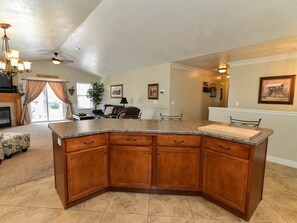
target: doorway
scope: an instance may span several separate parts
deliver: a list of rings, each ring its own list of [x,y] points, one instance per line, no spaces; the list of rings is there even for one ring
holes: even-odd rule
[[[31,115],[32,119],[32,123],[35,122],[56,121],[65,119],[65,103],[60,100],[55,94],[51,88],[47,83],[39,96],[30,104]]]

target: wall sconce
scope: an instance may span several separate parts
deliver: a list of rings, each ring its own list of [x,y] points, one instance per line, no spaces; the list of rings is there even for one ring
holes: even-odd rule
[[[74,87],[72,87],[68,89],[68,91],[70,94],[72,96],[75,90]]]

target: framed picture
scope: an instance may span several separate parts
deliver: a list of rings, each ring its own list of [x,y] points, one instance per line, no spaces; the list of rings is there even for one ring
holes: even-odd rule
[[[203,92],[205,93],[209,93],[210,91],[211,86],[210,82],[203,82]]]
[[[295,76],[297,75],[286,75],[282,76],[262,77],[261,76],[260,81],[258,103],[277,104],[293,104],[294,95],[295,81]]]
[[[159,89],[159,84],[148,84],[148,99],[158,99]]]
[[[211,87],[210,90],[210,97],[216,97],[216,89],[217,91],[216,87]]]
[[[123,96],[123,85],[121,84],[117,85],[110,85],[110,94],[111,98],[122,98]]]

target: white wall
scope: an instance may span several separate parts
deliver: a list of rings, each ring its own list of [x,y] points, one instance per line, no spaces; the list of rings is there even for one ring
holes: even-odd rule
[[[208,120],[208,106],[219,106],[219,94],[220,82],[221,78],[216,73],[197,68],[193,69],[175,64],[171,66],[170,97],[170,114],[178,114],[183,113],[183,120]],[[217,93],[216,97],[210,97],[208,93],[203,93],[202,86],[203,88],[203,82],[207,82],[214,83],[217,89]]]
[[[65,85],[67,85],[67,89],[73,86],[76,89],[76,83],[79,82],[85,83],[96,82],[100,82],[101,77],[91,75],[87,73],[80,71],[76,70],[72,68],[62,64],[58,65],[54,65],[50,60],[48,61],[33,61],[32,66],[32,71],[31,73],[27,73],[19,74],[17,80],[14,80],[14,84],[23,83],[24,85],[24,91],[26,88],[26,81],[24,80],[20,80],[24,77],[36,77],[36,74],[40,74],[53,75],[59,76],[60,79],[64,79],[70,82]],[[73,104],[74,111],[75,113],[79,112],[90,113],[94,109],[82,109],[78,110],[77,107],[77,91],[75,90],[74,94],[71,97],[69,93],[69,98]]]
[[[124,72],[117,73],[109,75],[103,78],[103,82],[105,87],[105,94],[104,99],[102,104],[120,104],[120,98],[110,98],[110,85],[123,84],[123,97],[126,97],[128,102],[128,106],[135,106],[140,108],[142,113],[142,119],[159,119],[159,113],[161,112],[165,113],[169,111],[169,104],[170,82],[170,64],[168,63],[137,69]],[[148,84],[154,84],[159,83],[159,89],[166,89],[166,92],[163,94],[159,94],[159,99],[157,100],[148,99]]]
[[[297,129],[297,112],[287,112],[252,109],[228,108],[209,108],[209,120],[222,122],[229,123],[229,117],[231,116],[234,118],[246,120],[257,120],[261,118],[261,122],[260,127],[274,129],[274,134],[269,137],[268,144],[268,160],[285,165],[291,166],[297,168],[297,139],[296,135]]]

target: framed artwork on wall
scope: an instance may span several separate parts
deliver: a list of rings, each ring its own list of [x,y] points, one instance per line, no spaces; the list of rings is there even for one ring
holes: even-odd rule
[[[293,104],[294,95],[295,83],[295,76],[297,75],[286,75],[282,76],[260,77],[259,95],[258,98],[258,103],[275,104]]]
[[[123,96],[123,84],[119,84],[117,85],[110,85],[110,97],[113,98],[122,98]]]
[[[148,84],[148,99],[158,99],[159,89],[159,84]]]

